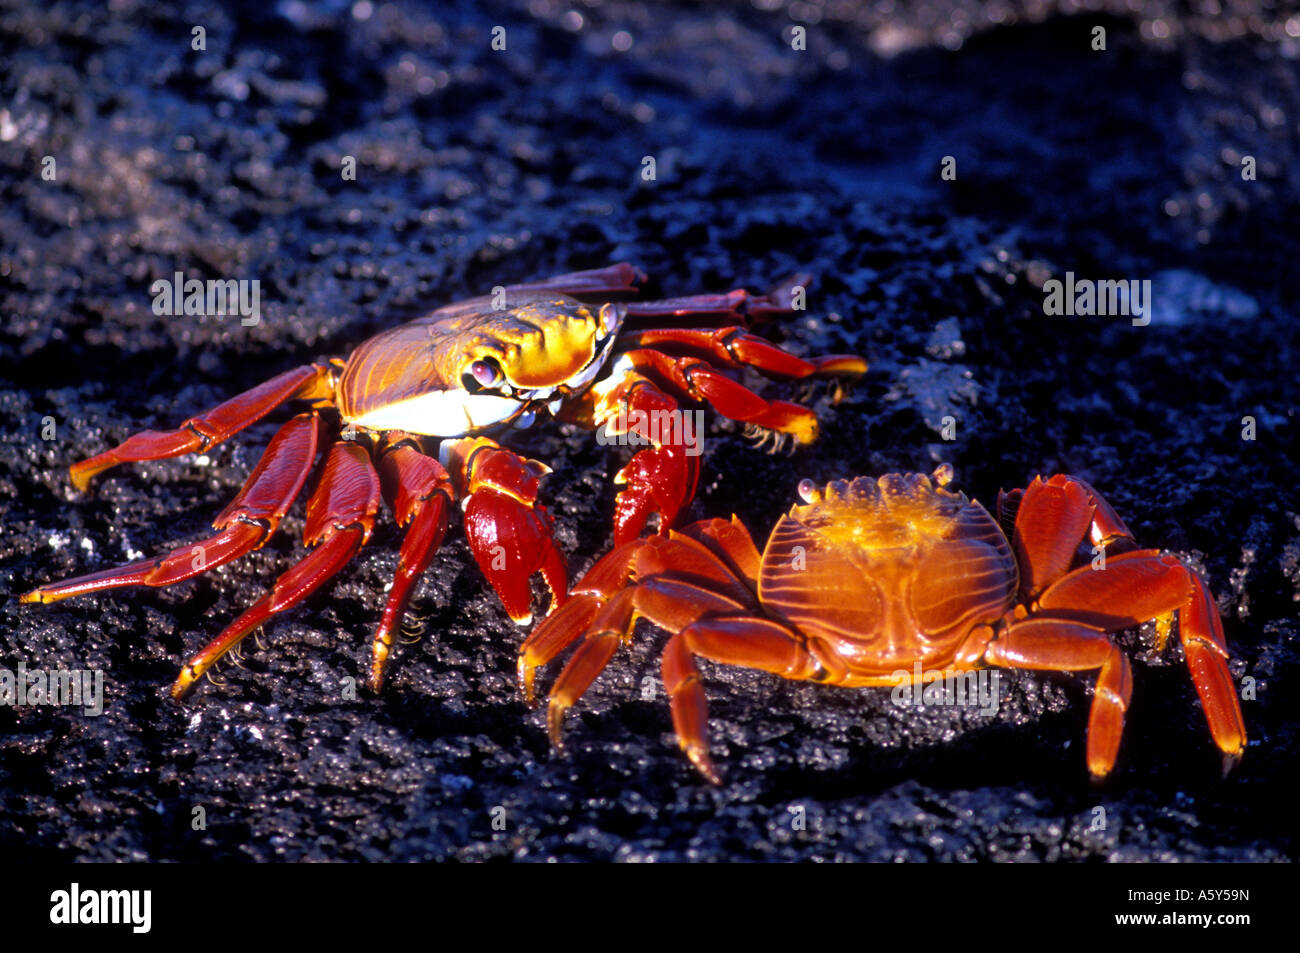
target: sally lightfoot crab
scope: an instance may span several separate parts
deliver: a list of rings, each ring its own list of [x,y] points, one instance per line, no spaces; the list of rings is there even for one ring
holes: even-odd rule
[[[747,366],[776,379],[829,379],[837,384],[861,376],[867,365],[854,355],[802,359],[749,332],[752,319],[791,311],[798,278],[762,296],[740,290],[657,301],[617,302],[634,294],[643,277],[627,263],[499,289],[492,295],[451,304],[364,341],[349,357],[292,369],[185,422],[175,431],[147,431],[70,468],[71,480],[83,492],[94,476],[121,463],[207,451],[290,400],[310,401],[310,409],[281,425],[238,496],[215,519],[216,535],[158,557],[39,587],[23,595],[23,602],[46,602],[123,586],[171,586],[265,545],[324,455],[306,509],[304,542],[315,548],[185,665],[171,692],[178,698],[251,631],[308,596],[345,566],[369,539],[382,498],[406,531],[393,584],[372,645],[371,688],[380,689],[394,636],[417,581],[442,543],[453,503],[460,500],[469,548],[512,619],[524,626],[532,621],[530,578],[540,572],[557,606],[568,591],[564,559],[551,540],[552,517],[538,501],[539,479],[550,469],[504,448],[491,439],[543,415],[613,434],[636,433],[645,445],[619,473],[613,536],[619,545],[637,537],[655,513],[665,533],[694,496],[700,464],[691,447],[663,435],[678,432],[648,423],[673,413],[681,400],[709,404],[732,419],[797,442],[810,442],[818,432],[815,412],[795,403],[765,400],[731,376]]]
[[[575,642],[580,643],[551,689],[547,719],[553,744],[560,749],[563,713],[582,696],[642,616],[672,633],[662,656],[662,675],[679,744],[699,771],[715,784],[720,780],[708,754],[706,701],[695,657],[768,671],[787,678],[848,686],[894,686],[915,682],[916,663],[940,677],[984,667],[1098,672],[1087,733],[1086,762],[1095,779],[1108,775],[1115,763],[1132,687],[1129,661],[1107,634],[1157,620],[1157,649],[1163,649],[1177,615],[1179,638],[1214,741],[1223,754],[1225,774],[1241,757],[1247,740],[1218,609],[1202,579],[1172,555],[1138,547],[1126,525],[1100,495],[1081,479],[1060,474],[999,496],[996,519],[978,502],[946,489],[952,469],[944,465],[934,475],[900,474],[832,482],[822,491],[807,479],[798,487],[803,500],[777,523],[761,557],[748,531],[736,520],[706,520],[661,537],[637,540],[614,548],[587,572],[567,603],[542,622],[524,643],[518,664],[522,691],[533,701],[535,672]]]

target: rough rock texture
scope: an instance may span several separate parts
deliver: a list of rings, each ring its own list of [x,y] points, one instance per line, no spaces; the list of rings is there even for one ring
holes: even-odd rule
[[[367,859],[1272,860],[1296,856],[1294,707],[1300,531],[1295,498],[1298,335],[1295,288],[1300,21],[1248,4],[960,2],[872,6],[853,3],[569,4],[265,3],[121,3],[0,4],[0,666],[102,668],[108,709],[96,719],[68,709],[0,707],[0,842],[7,855],[87,859]],[[1136,660],[1134,696],[1118,772],[1104,789],[1089,787],[1082,751],[1092,677],[1005,672],[998,711],[899,708],[884,691],[830,689],[706,665],[714,753],[728,780],[718,790],[700,782],[675,747],[657,672],[663,634],[644,627],[568,719],[569,758],[550,755],[541,714],[525,710],[513,682],[520,635],[490,593],[454,532],[416,601],[424,638],[404,647],[384,697],[343,699],[344,679],[360,677],[400,537],[389,521],[339,581],[265,631],[265,647],[178,706],[165,696],[179,665],[300,554],[301,508],[262,552],[179,587],[19,607],[17,592],[198,537],[253,465],[275,425],[264,422],[207,455],[121,468],[76,499],[65,466],[140,429],[164,427],[301,361],[336,354],[423,308],[508,282],[626,259],[650,271],[657,294],[759,287],[798,270],[816,274],[807,315],[767,331],[800,354],[854,349],[872,360],[870,377],[836,408],[821,399],[824,439],[794,456],[753,452],[738,427],[712,415],[696,516],[738,514],[761,535],[794,499],[797,481],[955,465],[959,486],[984,501],[1040,472],[1073,471],[1104,491],[1144,542],[1180,553],[1207,572],[1226,620],[1235,674],[1254,678],[1246,761],[1225,783],[1178,648],[1156,656],[1150,627],[1118,636]],[[555,467],[544,488],[575,575],[607,547],[618,453],[550,425],[522,435],[515,446]],[[1042,284],[1070,270],[1080,277],[1153,279],[1161,305],[1147,328],[1120,317],[1045,317]],[[148,285],[180,269],[190,276],[261,279],[262,322],[154,316]],[[939,179],[943,156],[956,158],[956,181]],[[806,27],[806,51],[791,50],[792,26]],[[656,158],[656,181],[641,180],[642,157]],[[341,178],[343,156],[356,157],[356,181]],[[506,50],[491,49],[493,26],[506,27]]]

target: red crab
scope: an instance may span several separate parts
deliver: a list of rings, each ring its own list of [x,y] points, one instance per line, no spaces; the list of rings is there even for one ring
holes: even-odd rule
[[[470,549],[511,617],[523,626],[532,622],[530,577],[540,571],[557,605],[568,589],[564,560],[551,540],[552,518],[538,501],[539,478],[550,469],[505,449],[487,436],[530,425],[539,413],[610,434],[636,433],[645,445],[616,477],[615,543],[638,537],[655,512],[665,533],[695,495],[699,460],[677,430],[652,424],[671,420],[680,400],[702,402],[765,433],[808,443],[817,433],[817,415],[799,404],[764,399],[728,375],[748,367],[778,379],[855,379],[867,370],[862,358],[841,355],[803,360],[748,331],[755,317],[790,312],[798,278],[762,296],[740,290],[657,301],[610,303],[634,294],[644,275],[626,263],[498,289],[494,294],[445,306],[363,342],[346,361],[335,359],[290,370],[168,431],[139,433],[113,449],[71,467],[71,480],[83,492],[94,476],[118,464],[206,451],[292,399],[312,405],[279,428],[242,490],[213,523],[219,533],[161,556],[39,587],[22,596],[23,602],[47,602],[120,586],[170,586],[262,547],[301,491],[322,451],[325,459],[307,503],[304,541],[315,549],[280,577],[268,592],[185,665],[171,692],[179,698],[222,656],[272,616],[297,604],[346,565],[370,536],[382,498],[407,530],[389,597],[373,642],[371,688],[379,691],[397,627],[417,581],[442,542],[453,502],[461,501]],[[425,454],[431,443],[441,459]]]
[[[1205,582],[1173,556],[1138,548],[1124,522],[1095,490],[1079,478],[1057,475],[999,496],[997,521],[978,502],[946,489],[952,469],[944,465],[934,475],[900,474],[832,482],[821,492],[807,479],[798,487],[805,505],[796,505],[776,524],[761,557],[747,529],[735,519],[699,521],[667,536],[635,540],[612,549],[587,572],[567,603],[540,624],[522,647],[518,673],[525,697],[533,701],[535,670],[581,639],[551,691],[547,721],[553,743],[560,750],[563,713],[580,698],[642,617],[671,632],[661,663],[678,742],[699,771],[714,784],[720,779],[708,755],[706,701],[694,657],[763,670],[788,678],[849,686],[894,686],[914,683],[916,662],[942,677],[987,666],[1072,671],[1099,670],[1088,727],[1086,761],[1094,778],[1107,776],[1115,762],[1132,685],[1129,661],[1107,634],[1157,619],[1157,648],[1163,648],[1177,612],[1181,644],[1213,738],[1223,754],[1225,775],[1243,754],[1246,737],[1219,613]]]

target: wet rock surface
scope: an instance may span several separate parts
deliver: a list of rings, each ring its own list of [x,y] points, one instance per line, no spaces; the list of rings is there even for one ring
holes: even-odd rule
[[[0,7],[0,649],[5,667],[103,669],[107,707],[100,718],[48,707],[0,707],[0,842],[9,856],[104,860],[311,859],[1274,860],[1297,854],[1289,776],[1295,769],[1296,600],[1300,598],[1300,508],[1295,501],[1297,124],[1300,21],[1237,5],[1215,16],[1200,4],[920,4],[890,15],[861,4],[440,4],[156,4],[125,2]],[[793,456],[754,452],[739,427],[711,414],[695,517],[738,515],[761,537],[794,499],[798,481],[955,465],[958,486],[983,501],[1042,472],[1075,472],[1103,491],[1145,544],[1170,549],[1206,572],[1224,615],[1236,676],[1254,678],[1255,699],[1242,702],[1252,742],[1242,766],[1224,782],[1178,647],[1157,655],[1151,626],[1116,637],[1134,659],[1134,694],[1117,772],[1103,789],[1089,786],[1082,751],[1093,677],[1002,671],[998,710],[896,706],[887,691],[826,688],[704,663],[720,789],[702,783],[676,749],[657,671],[664,635],[644,626],[568,717],[568,758],[551,756],[542,714],[524,708],[513,681],[520,633],[487,590],[458,532],[451,533],[414,605],[420,640],[403,646],[384,696],[345,698],[346,679],[360,679],[401,536],[385,514],[371,543],[336,583],[266,629],[262,647],[178,706],[165,693],[180,664],[301,554],[301,504],[265,549],[182,586],[20,607],[18,592],[195,539],[241,484],[282,414],[201,456],[120,468],[75,497],[65,467],[142,429],[162,429],[292,366],[336,354],[425,308],[507,283],[627,259],[649,271],[654,295],[765,286],[800,270],[815,274],[807,313],[764,330],[798,354],[856,351],[871,360],[870,376],[835,407],[819,394],[823,439]],[[619,452],[550,424],[511,444],[555,468],[543,486],[574,576],[607,548]],[[1045,316],[1043,285],[1065,277],[1153,279],[1161,302],[1144,328],[1123,317]],[[190,277],[260,279],[262,320],[155,316],[149,284],[180,270]],[[792,26],[806,26],[806,51],[791,50]],[[940,179],[943,156],[955,157],[957,180]],[[1096,25],[1107,30],[1106,52],[1090,49]]]

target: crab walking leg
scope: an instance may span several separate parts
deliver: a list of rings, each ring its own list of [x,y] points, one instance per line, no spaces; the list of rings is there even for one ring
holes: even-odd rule
[[[1243,718],[1234,683],[1227,662],[1229,656],[1220,616],[1212,595],[1201,577],[1171,556],[1161,556],[1154,550],[1125,553],[1120,559],[1135,557],[1141,553],[1160,560],[1167,566],[1174,564],[1185,573],[1190,594],[1184,603],[1178,604],[1179,631],[1188,669],[1197,691],[1212,738],[1223,754],[1223,770],[1225,777],[1242,758],[1247,739]],[[1074,477],[1054,477],[1048,484],[1067,479],[1088,493],[1095,510],[1088,535],[1094,545],[1108,548],[1136,548],[1129,528],[1106,500],[1086,482]],[[1070,593],[1069,599],[1078,600],[1078,593]],[[1115,566],[1116,560],[1110,559],[1107,567]]]
[[[239,494],[211,524],[220,532],[199,542],[176,547],[170,553],[39,587],[23,595],[20,601],[48,603],[91,592],[135,585],[165,587],[199,575],[261,547],[272,534],[300,491],[315,459],[322,425],[315,411],[292,418],[278,430]]]
[[[1065,618],[1111,632],[1133,627],[1172,612],[1187,603],[1194,585],[1191,575],[1176,557],[1153,550],[1139,550],[1106,559],[1104,569],[1087,566],[1075,570],[1056,581],[1041,594],[1036,604],[1039,609],[1057,618]]]
[[[662,579],[651,579],[619,592],[599,609],[586,631],[582,642],[559,675],[550,693],[547,717],[549,734],[556,751],[563,751],[562,727],[564,712],[578,701],[608,664],[619,645],[629,641],[637,618],[644,616],[657,625],[670,631],[679,631],[706,614],[742,612],[751,607],[746,603],[685,581]]]
[[[70,478],[77,489],[84,492],[94,476],[121,463],[168,458],[207,449],[220,443],[259,420],[278,406],[292,399],[326,399],[332,396],[335,380],[335,370],[331,365],[311,364],[284,373],[224,402],[206,413],[190,418],[174,431],[146,431],[134,435],[115,448],[73,465],[70,469]]]
[[[254,630],[275,615],[299,603],[343,568],[369,538],[380,501],[380,482],[367,451],[356,443],[338,442],[330,450],[319,484],[308,502],[304,535],[306,546],[320,545],[279,578],[269,593],[244,612],[210,643],[187,663],[171,690],[173,698],[179,699],[223,656]]]
[[[383,493],[400,526],[409,526],[400,551],[392,588],[372,643],[371,690],[378,694],[382,688],[386,668],[393,644],[393,632],[406,612],[416,582],[428,568],[443,541],[448,526],[448,512],[454,493],[448,473],[438,462],[422,453],[402,435],[390,435],[379,462],[379,471]]]
[[[694,655],[717,662],[770,672],[789,678],[804,679],[815,677],[822,666],[798,637],[779,624],[759,618],[709,618],[693,622],[669,640],[661,660],[663,682],[669,698],[674,728],[680,747],[701,774],[714,784],[721,784],[721,779],[708,754],[707,701]]]
[[[603,268],[576,272],[552,277],[541,281],[522,283],[505,287],[507,297],[513,293],[554,292],[578,297],[614,294],[636,294],[638,286],[646,280],[644,273],[625,261]]]
[[[705,361],[689,357],[675,358],[655,350],[643,349],[626,352],[622,357],[631,367],[665,383],[683,397],[709,404],[726,417],[791,436],[800,444],[810,443],[817,438],[818,422],[815,412],[798,404],[785,401],[770,401],[729,377],[719,372]]]
[[[985,661],[989,664],[1012,668],[1063,671],[1079,671],[1099,669],[1088,725],[1086,755],[1090,773],[1099,780],[1108,774],[1115,764],[1132,689],[1131,671],[1128,659],[1104,632],[1083,625],[1051,619],[1034,619],[1015,623],[1003,634],[990,643],[985,652]]]
[[[730,610],[742,606],[753,607],[759,557],[748,534],[738,522],[713,520],[692,524],[681,533],[639,539],[620,545],[600,559],[572,589],[570,600],[536,627],[521,649],[518,665],[519,684],[530,705],[534,702],[534,677],[536,669],[547,664],[585,634],[599,630],[594,621],[609,601],[626,586],[635,572],[648,580],[638,596],[637,610],[668,627],[681,628],[698,616],[698,611],[684,615],[663,595],[670,582],[649,578],[672,571],[709,584],[721,600],[695,599],[695,604]],[[695,596],[697,590],[676,588],[679,596]],[[613,626],[626,639],[631,629]],[[750,585],[746,586],[736,575],[737,567]]]
[[[524,627],[533,620],[530,578],[539,571],[552,596],[548,613],[567,599],[567,571],[563,557],[552,540],[553,517],[537,502],[540,478],[551,470],[539,461],[523,458],[484,437],[443,442],[443,452],[464,501],[463,523],[471,551],[513,621]]]
[[[636,589],[628,588],[618,593],[610,600],[599,607],[584,635],[583,640],[558,677],[549,695],[547,715],[548,733],[553,746],[557,752],[563,753],[563,719],[565,711],[579,699],[608,664],[620,644],[629,638],[635,619],[634,604]]]
[[[1162,619],[1179,610],[1179,629],[1189,673],[1199,695],[1212,738],[1222,752],[1225,775],[1242,758],[1246,739],[1244,723],[1227,662],[1228,654],[1218,610],[1202,581],[1175,557],[1150,550],[1136,550],[1107,560],[1105,570],[1078,569],[1057,581],[1038,599],[1040,608],[1054,616],[1071,618],[1110,631],[1128,628],[1152,619]]]
[[[797,288],[806,287],[810,279],[809,275],[796,275],[787,279],[765,294],[755,295],[739,288],[726,293],[700,294],[666,299],[631,302],[627,306],[627,316],[633,320],[672,318],[711,318],[734,321],[738,319],[744,321],[765,318],[770,315],[782,315],[794,312],[794,296]]]
[[[530,708],[536,702],[534,687],[536,669],[547,664],[587,632],[596,616],[611,597],[625,586],[631,573],[633,559],[644,544],[640,539],[617,547],[599,560],[573,588],[567,601],[543,620],[526,639],[521,647],[517,668],[518,682]]]
[[[751,367],[765,374],[796,379],[815,377],[858,378],[867,372],[868,366],[863,358],[852,355],[827,355],[807,361],[762,338],[749,333],[744,327],[733,326],[714,329],[649,329],[624,336],[620,343],[639,348],[658,350],[675,347],[688,349],[706,356],[715,364],[732,369]]]
[[[1189,671],[1201,701],[1205,717],[1213,739],[1223,753],[1223,775],[1227,775],[1242,758],[1247,738],[1243,718],[1234,683],[1227,662],[1229,656],[1219,613],[1210,592],[1198,575],[1189,571],[1194,583],[1193,593],[1186,605],[1179,610],[1180,637]]]

